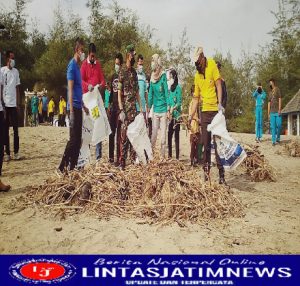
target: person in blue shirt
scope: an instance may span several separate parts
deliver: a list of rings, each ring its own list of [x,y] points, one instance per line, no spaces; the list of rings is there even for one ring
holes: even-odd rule
[[[78,159],[81,146],[82,134],[82,121],[83,123],[82,108],[88,115],[88,109],[83,105],[82,98],[83,91],[82,90],[82,84],[81,77],[80,68],[79,64],[85,59],[85,55],[83,51],[84,47],[84,43],[82,39],[77,38],[75,42],[75,52],[73,57],[70,61],[67,68],[68,97],[68,102],[70,110],[70,114],[69,125],[70,125],[69,140],[67,143],[63,156],[62,160],[59,166],[59,170],[62,172],[67,169],[72,170],[76,167]]]
[[[256,138],[256,142],[261,142],[263,131],[263,108],[264,102],[266,98],[266,93],[262,88],[262,87],[261,83],[258,83],[257,88],[253,93],[252,95],[256,102],[255,113],[256,120],[255,125]]]
[[[39,101],[36,90],[34,94],[34,95],[31,99],[31,103],[32,119],[32,124],[35,126],[37,126],[38,116],[38,111]]]
[[[136,68],[138,78],[139,92],[141,100],[142,107],[142,111],[145,119],[146,121],[146,116],[148,101],[148,92],[146,82],[146,75],[143,69],[144,58],[143,57],[140,53],[138,56],[137,70]],[[136,102],[136,107],[138,112],[140,112],[138,102]]]
[[[43,94],[42,99],[42,114],[43,122],[47,122],[48,116],[48,99],[46,95],[47,94]]]

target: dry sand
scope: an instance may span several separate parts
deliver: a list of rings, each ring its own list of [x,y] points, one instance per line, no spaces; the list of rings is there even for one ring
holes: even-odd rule
[[[240,254],[253,253],[300,253],[300,158],[289,157],[283,153],[283,143],[279,146],[272,147],[269,135],[264,136],[264,140],[260,145],[260,149],[278,173],[278,182],[266,182],[256,183],[251,181],[240,168],[226,175],[228,183],[245,206],[245,217],[236,219],[214,220],[197,225],[190,225],[183,229],[176,224],[164,227],[141,225],[138,221],[113,218],[107,221],[95,216],[91,217],[84,214],[74,216],[61,220],[45,213],[42,209],[30,208],[21,209],[14,206],[20,194],[26,194],[26,187],[43,183],[49,176],[53,176],[54,172],[60,161],[68,136],[68,129],[45,126],[35,128],[20,128],[20,139],[21,143],[20,152],[23,157],[21,161],[11,161],[3,166],[3,182],[11,184],[13,188],[9,193],[0,193],[0,253],[16,253],[20,254],[35,253],[67,254],[72,253],[101,253],[112,254],[119,253],[138,254],[154,254],[181,253],[185,254],[216,253]],[[185,131],[181,131],[181,159],[189,163],[189,140]],[[254,135],[246,134],[231,134],[241,143],[254,144]],[[103,146],[105,156],[107,156],[107,142]],[[293,138],[283,136],[283,142]],[[216,169],[212,178],[217,179]],[[57,232],[55,228],[63,228]],[[199,175],[203,176],[200,168]]]

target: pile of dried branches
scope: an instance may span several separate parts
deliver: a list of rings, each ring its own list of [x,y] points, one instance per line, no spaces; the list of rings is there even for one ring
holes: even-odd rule
[[[285,145],[285,149],[287,152],[289,156],[296,157],[300,157],[300,142],[298,141],[293,141],[290,143]]]
[[[245,160],[244,160],[242,164],[246,170],[246,173],[250,176],[252,180],[256,182],[267,181],[276,181],[275,177],[275,173],[274,169],[270,166],[268,162],[265,158],[263,154],[258,150],[258,146],[252,146],[247,145],[243,146],[247,154],[247,156]]]
[[[183,227],[188,222],[196,222],[203,219],[214,218],[239,217],[243,215],[243,207],[241,203],[228,188],[218,184],[206,185],[201,181],[199,174],[195,169],[191,169],[180,162],[172,160],[164,162],[155,161],[145,166],[129,165],[123,172],[109,164],[97,163],[81,171],[74,171],[59,178],[50,178],[45,184],[38,187],[33,187],[27,194],[26,199],[27,203],[41,205],[46,208],[64,213],[83,212],[94,212],[101,218],[108,218],[114,216],[125,218],[138,218],[149,224],[155,223],[166,224],[176,222]]]

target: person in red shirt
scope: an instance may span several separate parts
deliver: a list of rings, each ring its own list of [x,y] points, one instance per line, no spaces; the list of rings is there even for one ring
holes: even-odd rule
[[[83,94],[93,90],[96,85],[99,84],[101,88],[102,89],[99,89],[104,91],[105,87],[105,80],[103,71],[100,63],[98,59],[96,59],[96,47],[94,43],[90,43],[89,46],[88,54],[88,58],[84,61],[81,67],[81,71],[82,83]],[[102,142],[101,142],[96,145],[96,160],[97,160],[101,159],[102,155]],[[101,93],[102,97],[103,97],[104,96],[104,92]],[[102,99],[104,103],[104,98],[102,98]]]

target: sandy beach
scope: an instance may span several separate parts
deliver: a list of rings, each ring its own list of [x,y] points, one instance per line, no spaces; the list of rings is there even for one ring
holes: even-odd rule
[[[49,176],[55,176],[55,171],[61,159],[68,136],[68,129],[48,126],[40,126],[36,128],[20,128],[20,152],[23,160],[4,163],[2,181],[12,186],[12,190],[7,193],[0,193],[0,253],[21,254],[41,253],[68,254],[77,253],[81,254],[94,253],[113,254],[117,253],[140,254],[164,254],[173,253],[184,254],[217,253],[247,254],[268,253],[300,253],[300,183],[300,158],[289,157],[284,151],[284,142],[297,138],[290,136],[282,136],[282,144],[272,147],[269,135],[265,135],[259,148],[276,171],[277,177],[277,182],[252,182],[240,167],[226,175],[227,181],[236,196],[241,200],[245,207],[245,217],[239,218],[206,221],[200,224],[191,224],[183,228],[176,224],[160,227],[141,224],[136,220],[131,220],[116,218],[105,220],[100,217],[83,214],[75,215],[62,220],[48,213],[44,209],[33,207],[20,208],[16,203],[21,195],[25,195],[30,186],[42,184]],[[180,159],[189,165],[189,137],[183,129],[181,135],[181,152]],[[233,133],[232,135],[239,143],[254,144],[255,135],[251,134],[239,134]],[[107,142],[103,144],[104,158],[108,153]],[[213,167],[213,179],[217,180],[217,170]],[[199,176],[203,175],[199,166]]]

